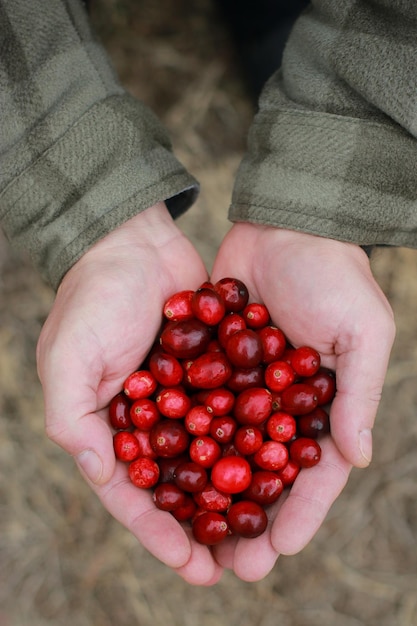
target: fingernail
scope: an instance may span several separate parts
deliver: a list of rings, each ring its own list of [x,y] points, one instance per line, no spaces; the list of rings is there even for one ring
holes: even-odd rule
[[[98,483],[102,475],[103,469],[103,465],[101,460],[97,454],[92,450],[85,450],[77,455],[75,459],[82,472],[84,472],[88,479],[94,483]]]
[[[371,429],[363,429],[359,434],[359,447],[362,455],[369,465],[371,461],[372,457],[372,434]]]

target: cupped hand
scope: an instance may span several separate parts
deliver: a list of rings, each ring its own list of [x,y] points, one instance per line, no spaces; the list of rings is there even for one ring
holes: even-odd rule
[[[149,492],[138,489],[129,480],[126,466],[115,462],[111,431],[105,417],[108,402],[122,387],[124,379],[141,364],[153,342],[160,326],[163,303],[173,292],[185,289],[196,289],[207,277],[205,268],[194,248],[175,226],[164,204],[159,203],[133,218],[98,242],[69,270],[58,289],[55,301],[40,336],[37,354],[39,375],[44,392],[47,435],[73,456],[87,481],[111,514],[130,530],[153,555],[177,571],[184,579],[193,584],[213,584],[220,576],[222,569],[214,560],[209,549],[196,543],[171,514],[156,509]]]
[[[325,518],[330,507],[345,485],[352,466],[365,467],[370,463],[372,452],[372,429],[376,416],[395,333],[392,310],[372,274],[368,258],[362,249],[355,245],[306,234],[246,223],[239,223],[234,225],[224,239],[213,268],[212,281],[227,276],[239,277],[247,285],[252,299],[265,303],[275,324],[280,327],[294,346],[311,345],[321,353],[323,365],[336,371],[337,394],[330,408],[331,435],[322,442],[322,458],[317,466],[301,471],[288,495],[270,510],[269,530],[259,538],[248,540],[231,538],[214,549],[214,553],[220,565],[233,569],[237,575],[245,580],[257,580],[265,576],[273,566],[279,554],[293,554],[301,550],[312,538]]]

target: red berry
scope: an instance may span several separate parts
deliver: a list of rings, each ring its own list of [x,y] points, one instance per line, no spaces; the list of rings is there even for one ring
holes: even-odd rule
[[[336,390],[336,381],[334,372],[326,368],[320,368],[318,372],[314,375],[305,379],[304,382],[315,387],[318,399],[318,405],[324,405],[330,403],[334,398]]]
[[[193,387],[205,389],[212,389],[224,385],[230,377],[232,373],[232,368],[228,359],[223,353],[217,352],[203,354],[195,359],[187,371],[187,380]]]
[[[299,464],[289,458],[287,463],[280,471],[275,472],[277,476],[283,483],[284,487],[288,487],[292,485],[301,469]]]
[[[156,459],[157,455],[153,449],[150,443],[150,431],[141,430],[137,428],[133,431],[133,434],[136,438],[138,442],[139,446],[139,456],[144,456],[149,458]]]
[[[220,323],[226,313],[226,309],[224,301],[218,293],[212,289],[208,288],[201,288],[193,294],[191,305],[194,315],[198,319],[209,326],[215,326]]]
[[[284,361],[275,361],[267,365],[265,372],[265,384],[271,391],[280,392],[289,387],[295,381],[295,372],[291,365]]]
[[[148,489],[154,487],[158,481],[159,475],[159,467],[155,460],[145,457],[139,457],[130,464],[128,470],[129,476],[132,483],[139,488]]]
[[[159,481],[160,483],[169,482],[174,482],[175,472],[176,469],[180,464],[189,460],[188,454],[185,453],[178,456],[172,457],[158,457],[157,460],[160,472]]]
[[[216,489],[211,482],[208,482],[206,486],[199,492],[193,494],[194,500],[199,507],[207,511],[213,511],[222,512],[227,511],[232,503],[232,497],[230,494],[226,494]]]
[[[264,383],[264,372],[262,367],[258,366],[254,368],[234,368],[231,375],[226,384],[229,389],[236,393],[238,393],[252,387],[261,387]]]
[[[206,545],[214,545],[219,543],[225,539],[229,533],[229,528],[225,516],[220,513],[213,511],[208,512],[204,512],[194,518],[192,529],[193,535],[197,542]]]
[[[286,347],[286,339],[284,333],[280,329],[273,326],[266,326],[258,330],[258,334],[261,340],[263,352],[263,356],[262,359],[263,363],[268,364],[281,359]]]
[[[246,538],[254,538],[262,534],[266,529],[268,522],[267,516],[262,506],[255,502],[247,500],[242,500],[231,505],[227,513],[227,521],[233,533]]]
[[[250,303],[244,308],[242,315],[246,323],[249,328],[258,329],[262,328],[268,324],[270,320],[269,312],[266,306],[260,303]]]
[[[156,405],[160,413],[166,417],[173,419],[183,418],[191,408],[191,401],[188,395],[183,389],[176,387],[172,388],[165,388],[156,396]]]
[[[270,505],[276,501],[282,493],[284,486],[282,481],[275,472],[264,470],[258,470],[253,473],[251,482],[248,488],[241,494],[243,499],[251,500],[263,506],[267,506]]]
[[[185,418],[184,423],[186,428],[189,433],[196,436],[207,435],[210,430],[210,425],[213,418],[211,413],[207,409],[204,405],[196,405],[189,410]]]
[[[249,298],[248,290],[245,284],[241,281],[235,278],[224,277],[215,283],[214,288],[224,301],[227,311],[236,312],[243,310],[247,303]]]
[[[210,426],[210,434],[217,442],[221,444],[225,444],[231,442],[237,429],[237,425],[236,421],[233,417],[229,416],[217,416],[212,419]]]
[[[132,373],[127,378],[124,383],[124,392],[129,399],[134,400],[141,398],[149,397],[153,394],[157,387],[157,382],[151,372],[143,369]]]
[[[294,440],[290,445],[289,457],[303,468],[307,468],[312,467],[318,463],[321,457],[321,447],[315,439],[301,437]]]
[[[219,325],[217,330],[217,334],[218,340],[221,346],[225,349],[228,341],[232,335],[239,331],[247,328],[246,323],[242,316],[237,313],[229,313],[222,319]]]
[[[227,456],[219,459],[212,468],[211,473],[211,479],[215,488],[222,492],[229,494],[234,494],[239,493],[247,489],[251,481],[252,472],[248,461],[244,458],[240,456]]]
[[[207,472],[204,467],[192,461],[188,461],[177,466],[174,478],[175,484],[184,491],[190,493],[201,491],[207,484],[208,478]]]
[[[139,454],[139,446],[138,442],[136,438],[132,433],[124,431],[118,431],[113,437],[113,445],[116,458],[122,461],[127,462],[133,461]]]
[[[320,355],[314,348],[307,346],[301,346],[294,351],[291,357],[291,364],[296,373],[300,376],[304,377],[313,376],[319,370],[321,361]]]
[[[153,492],[153,500],[157,508],[166,511],[172,511],[185,504],[185,492],[173,483],[161,483],[156,486]]]
[[[298,435],[311,438],[316,438],[320,435],[330,432],[330,422],[328,413],[323,408],[318,406],[311,412],[297,418],[297,425]]]
[[[284,443],[290,441],[296,435],[297,429],[297,422],[293,416],[284,412],[276,412],[271,415],[266,424],[266,432],[272,440]]]
[[[236,419],[240,424],[253,425],[259,425],[270,416],[272,409],[272,396],[268,389],[261,387],[255,387],[242,391],[236,398],[233,412]]]
[[[126,430],[132,426],[132,422],[130,416],[130,403],[124,393],[119,393],[111,399],[109,406],[109,420],[112,427],[116,430]]]
[[[162,351],[155,351],[151,356],[149,360],[149,368],[158,383],[166,387],[171,387],[179,385],[182,381],[184,372],[182,366],[176,357],[170,354],[165,353]]]
[[[204,401],[208,411],[214,416],[223,416],[228,414],[232,411],[235,400],[235,397],[232,391],[223,387],[218,387],[209,392]]]
[[[245,329],[232,334],[226,345],[226,353],[230,361],[235,367],[242,368],[252,368],[258,366],[262,359],[262,344],[258,334],[253,329]]]
[[[221,455],[221,449],[219,444],[210,436],[202,436],[194,439],[192,441],[189,448],[189,453],[192,460],[203,467],[208,468],[212,467],[213,465]]]
[[[174,509],[171,513],[177,521],[182,522],[191,521],[197,510],[197,506],[193,498],[190,494],[185,494],[185,499],[184,504]]]
[[[177,321],[189,320],[193,317],[193,313],[191,303],[192,298],[194,294],[194,290],[183,290],[172,295],[166,302],[163,308],[163,314],[168,320]]]
[[[150,430],[155,423],[161,418],[156,403],[152,400],[148,398],[142,398],[137,400],[131,405],[130,412],[131,421],[138,429],[145,430]]]
[[[255,426],[242,426],[235,432],[234,443],[236,448],[242,456],[250,456],[259,450],[263,442],[263,436],[261,430]]]
[[[289,455],[288,451],[285,445],[282,443],[274,441],[265,441],[260,448],[254,455],[253,460],[260,469],[274,471],[282,469],[288,461]]]
[[[173,457],[178,456],[187,450],[189,441],[189,436],[182,422],[178,420],[174,420],[166,419],[167,420],[162,420],[155,425],[150,432],[150,441],[152,448],[157,455],[161,457]]]
[[[204,353],[211,339],[211,331],[204,323],[196,319],[174,322],[169,322],[164,328],[161,334],[160,339],[162,349],[170,354],[180,359],[193,359]]]
[[[318,398],[317,391],[314,386],[304,383],[295,383],[283,391],[281,397],[283,410],[293,415],[302,415],[310,412],[318,405]]]

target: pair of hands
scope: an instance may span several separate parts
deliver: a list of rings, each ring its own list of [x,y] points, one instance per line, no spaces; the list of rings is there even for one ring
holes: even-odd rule
[[[214,265],[211,280],[233,275],[247,283],[252,299],[266,303],[274,322],[283,330],[293,345],[312,345],[323,355],[323,364],[336,371],[338,389],[331,411],[331,435],[322,442],[322,461],[316,466],[300,473],[285,500],[282,496],[270,512],[269,529],[257,539],[230,539],[210,549],[195,542],[190,534],[169,514],[156,509],[149,492],[139,490],[129,482],[126,466],[115,462],[111,431],[106,420],[106,408],[129,374],[142,363],[158,331],[163,303],[174,291],[197,288],[208,276],[196,250],[178,229],[161,202],[127,222],[93,246],[66,274],[57,292],[57,296],[38,343],[38,368],[45,399],[47,435],[74,457],[84,477],[108,511],[135,535],[142,545],[191,584],[208,585],[218,582],[224,568],[232,569],[239,578],[250,582],[267,576],[280,554],[295,554],[307,544],[319,528],[330,507],[344,487],[352,466],[366,467],[373,453],[371,431],[376,415],[395,332],[391,308],[372,275],[366,254],[357,246],[310,235],[247,223],[235,224],[223,240]]]

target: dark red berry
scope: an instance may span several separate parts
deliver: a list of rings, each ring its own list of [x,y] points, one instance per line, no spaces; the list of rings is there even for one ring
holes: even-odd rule
[[[172,511],[185,504],[185,492],[174,483],[160,483],[154,488],[153,495],[153,500],[157,508],[166,511]]]
[[[192,461],[188,461],[178,465],[175,471],[175,477],[174,475],[175,484],[184,491],[190,493],[201,491],[207,485],[208,477],[206,469],[200,465]]]
[[[334,398],[336,390],[336,381],[334,372],[326,368],[320,368],[318,372],[313,376],[306,378],[304,382],[315,387],[318,399],[318,404],[321,405],[329,404]]]
[[[268,506],[275,502],[282,493],[284,486],[282,481],[275,472],[264,470],[259,470],[254,472],[253,473],[251,482],[249,486],[242,494],[242,498],[256,502],[263,506]]]
[[[165,419],[157,423],[150,432],[150,442],[153,450],[161,457],[174,457],[178,456],[187,450],[190,437],[182,422],[178,420]]]
[[[235,419],[231,416],[224,415],[226,416],[218,416],[213,418],[210,425],[210,434],[217,442],[221,444],[225,444],[231,442],[237,429],[237,423]]]
[[[262,348],[262,344],[258,334],[253,329],[244,329],[233,334],[229,339],[226,345],[226,353],[230,361],[235,367],[242,368],[253,368],[260,364],[263,355]]]
[[[130,416],[130,403],[125,394],[123,393],[119,393],[111,399],[109,406],[109,418],[111,426],[116,430],[127,430],[133,425]]]
[[[181,384],[183,377],[183,368],[177,358],[170,354],[165,353],[162,351],[155,351],[151,356],[149,360],[149,369],[159,384],[165,387],[172,387]]]
[[[226,312],[225,302],[215,290],[208,288],[201,288],[195,292],[192,298],[192,309],[195,317],[209,326],[217,326],[223,318]]]
[[[242,500],[231,505],[227,513],[227,521],[233,533],[246,538],[255,538],[262,534],[266,529],[268,522],[267,516],[263,508],[257,502],[246,500]]]
[[[290,458],[303,468],[307,468],[312,467],[318,463],[321,457],[321,447],[315,439],[301,437],[294,440],[290,445],[290,451],[289,449]]]
[[[204,403],[210,413],[214,416],[223,416],[231,413],[235,400],[235,394],[230,390],[223,387],[212,389],[205,398]]]
[[[261,430],[255,426],[242,426],[235,432],[234,443],[236,448],[242,456],[249,456],[255,454],[261,446],[263,442],[263,436]]]
[[[235,278],[224,277],[215,283],[214,288],[224,301],[227,311],[236,312],[243,310],[247,303],[249,298],[248,290],[245,284],[241,281]]]
[[[228,341],[232,335],[239,331],[247,328],[246,323],[242,316],[237,313],[229,313],[222,319],[219,325],[217,330],[217,334],[218,340],[221,346],[225,349]]]
[[[328,414],[322,407],[318,406],[311,412],[297,418],[297,431],[300,436],[302,436],[316,439],[319,436],[330,432],[330,422]]]
[[[183,290],[172,295],[166,302],[163,308],[163,313],[166,318],[171,321],[182,321],[191,319],[193,316],[191,301],[194,294],[194,290]]]
[[[202,389],[212,389],[224,385],[230,377],[232,373],[232,368],[228,359],[224,353],[217,352],[203,354],[195,359],[187,371],[187,381],[194,387]]]
[[[254,387],[241,392],[236,398],[233,413],[236,419],[240,424],[251,425],[259,425],[270,416],[272,409],[272,396],[268,389],[261,387]]]
[[[301,346],[294,351],[291,357],[291,364],[296,373],[300,376],[306,377],[315,375],[319,370],[321,362],[320,354],[314,348],[307,346]]]
[[[316,388],[310,384],[302,383],[295,383],[283,391],[281,395],[282,405],[282,410],[293,415],[302,415],[310,412],[318,405],[318,396]]]
[[[208,512],[204,512],[199,515],[195,516],[192,526],[193,535],[197,542],[206,545],[214,545],[219,543],[225,539],[229,533],[229,528],[225,516],[220,513],[213,511]]]
[[[164,327],[160,337],[161,347],[167,352],[180,359],[193,359],[204,353],[212,337],[210,329],[202,322],[196,319],[184,320],[186,321],[170,322]]]
[[[286,347],[286,339],[284,333],[279,328],[272,326],[266,326],[258,330],[258,334],[261,340],[263,353],[262,362],[268,364],[281,359]]]

